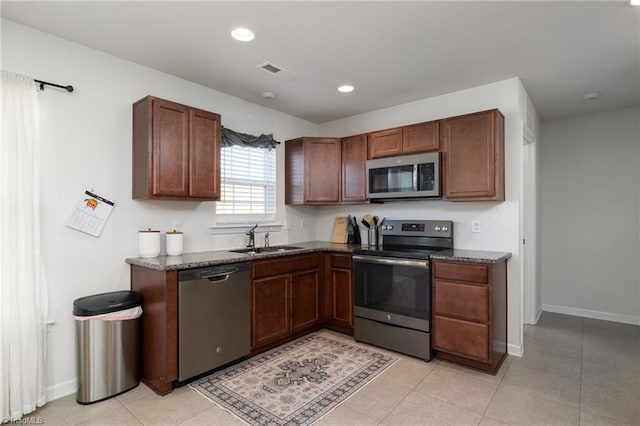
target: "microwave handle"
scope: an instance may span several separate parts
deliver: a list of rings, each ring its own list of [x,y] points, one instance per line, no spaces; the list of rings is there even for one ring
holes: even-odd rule
[[[413,164],[413,189],[414,191],[418,191],[418,175],[419,175],[418,171],[419,169],[418,164]]]

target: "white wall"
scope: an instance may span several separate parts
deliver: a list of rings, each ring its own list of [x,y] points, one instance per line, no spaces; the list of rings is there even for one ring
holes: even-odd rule
[[[541,195],[541,274],[543,310],[553,311],[616,321],[640,324],[640,277],[639,268],[640,250],[640,108],[632,108],[551,121],[542,122],[540,171]]]
[[[522,350],[522,334],[520,232],[521,158],[523,137],[520,101],[520,80],[516,78],[397,106],[320,125],[320,134],[324,136],[336,136],[340,137],[495,108],[499,108],[505,117],[505,202],[408,201],[356,206],[319,207],[317,218],[317,239],[323,239],[330,234],[335,216],[351,214],[359,217],[366,213],[397,219],[437,219],[454,221],[454,246],[458,248],[512,252],[513,256],[508,262],[508,341],[510,354],[520,354]],[[481,233],[471,233],[471,221],[478,219],[481,224]]]
[[[132,201],[131,196],[131,161],[132,103],[149,94],[219,113],[224,125],[238,131],[255,134],[271,133],[280,141],[303,135],[317,134],[317,125],[200,86],[2,19],[2,69],[61,84],[72,84],[76,89],[72,94],[49,88],[39,94],[41,107],[42,247],[50,298],[50,318],[57,323],[49,333],[48,368],[47,380],[50,399],[76,391],[74,326],[71,314],[73,300],[81,296],[130,288],[129,266],[123,260],[137,255],[137,231],[149,227],[165,231],[170,229],[173,220],[181,220],[185,234],[185,251],[198,251],[244,246],[245,235],[208,235],[207,230],[215,221],[215,202]],[[66,222],[84,190],[90,188],[115,202],[115,208],[100,239],[66,228]],[[272,243],[312,240],[316,237],[313,208],[284,208],[283,187],[278,187],[278,220],[294,228],[272,235]],[[279,178],[282,182],[284,150],[281,146],[277,150]],[[299,229],[302,219],[306,229]]]

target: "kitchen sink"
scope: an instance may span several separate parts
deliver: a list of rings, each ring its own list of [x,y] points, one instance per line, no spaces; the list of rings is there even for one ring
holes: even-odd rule
[[[304,247],[292,246],[274,246],[272,247],[265,247],[245,248],[241,249],[229,250],[231,252],[237,253],[241,253],[253,255],[263,253],[285,252],[287,251],[304,249]]]

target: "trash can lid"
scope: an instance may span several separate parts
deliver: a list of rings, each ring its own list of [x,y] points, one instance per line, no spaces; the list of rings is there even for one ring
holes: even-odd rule
[[[142,297],[140,293],[132,291],[117,291],[88,296],[76,299],[73,303],[73,315],[78,316],[90,316],[104,314],[118,311],[140,306],[142,302]]]

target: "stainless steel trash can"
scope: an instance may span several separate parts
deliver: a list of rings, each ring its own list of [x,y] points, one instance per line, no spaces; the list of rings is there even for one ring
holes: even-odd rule
[[[136,387],[139,382],[140,360],[140,330],[142,297],[139,293],[131,291],[116,291],[76,299],[73,304],[73,313],[76,325],[76,339],[77,371],[79,384],[76,399],[79,404],[91,404],[117,395]]]

